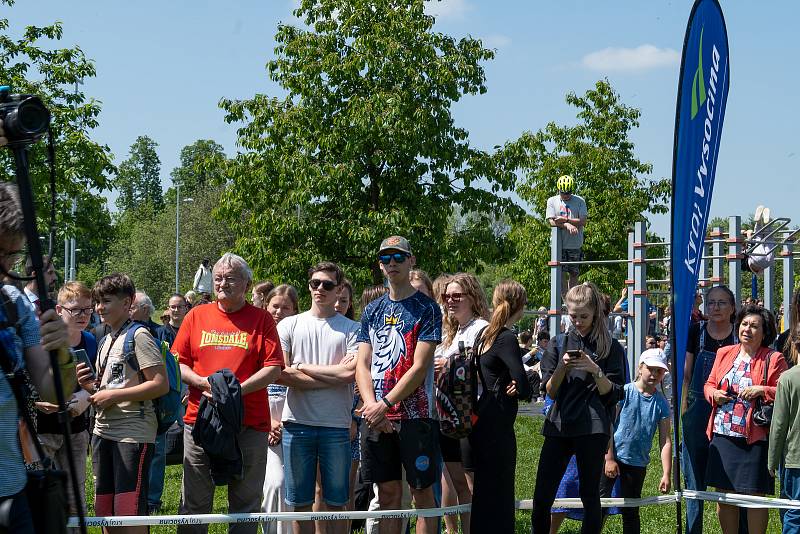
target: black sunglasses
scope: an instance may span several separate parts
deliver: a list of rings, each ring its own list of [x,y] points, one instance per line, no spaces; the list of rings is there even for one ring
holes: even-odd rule
[[[406,258],[410,257],[410,254],[402,252],[397,252],[390,254],[383,254],[378,256],[379,261],[384,265],[388,265],[392,259],[399,264],[405,262]]]
[[[313,279],[313,278],[308,281],[308,285],[314,290],[319,289],[321,285],[324,290],[329,291],[333,290],[336,286],[335,282],[328,280]]]

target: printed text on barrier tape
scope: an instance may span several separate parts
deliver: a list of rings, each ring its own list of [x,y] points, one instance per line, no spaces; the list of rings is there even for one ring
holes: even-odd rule
[[[440,508],[378,511],[318,512],[253,513],[140,516],[86,517],[86,524],[91,527],[102,526],[127,526],[236,523],[288,521],[361,519],[374,518],[438,517],[445,515],[454,515],[470,511],[470,504]],[[601,502],[603,507],[636,507],[675,503],[677,499],[676,495],[664,495],[637,499],[617,498],[602,498]],[[557,499],[554,503],[554,507],[569,508],[583,508],[579,498],[573,499]],[[533,500],[516,501],[516,508],[520,510],[532,510]],[[78,527],[78,521],[74,516],[68,523],[68,527]]]
[[[333,520],[379,518],[436,517],[446,515],[454,515],[470,511],[470,504],[440,508],[401,510],[373,511],[323,512],[246,513],[181,515],[86,517],[86,526],[131,526],[232,523],[270,522],[279,521]],[[78,527],[78,518],[72,517],[68,523],[68,527]]]

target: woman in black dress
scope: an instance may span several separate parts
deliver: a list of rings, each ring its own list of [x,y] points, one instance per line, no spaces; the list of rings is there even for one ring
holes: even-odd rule
[[[517,451],[514,424],[518,407],[518,397],[529,398],[530,392],[525,371],[521,362],[521,353],[516,337],[510,328],[522,316],[527,299],[525,288],[513,280],[504,280],[497,285],[493,294],[493,311],[490,322],[481,335],[478,352],[478,369],[482,392],[479,398],[477,410],[478,419],[469,437],[474,463],[474,485],[470,525],[472,533],[514,534],[515,530],[515,503],[514,486]],[[516,387],[517,396],[506,394],[509,385]]]

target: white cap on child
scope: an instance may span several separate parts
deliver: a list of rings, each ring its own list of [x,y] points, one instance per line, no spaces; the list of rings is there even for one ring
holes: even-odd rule
[[[663,350],[656,348],[652,348],[644,351],[640,354],[639,365],[644,364],[650,367],[660,367],[666,370],[670,370],[667,364],[667,358]]]

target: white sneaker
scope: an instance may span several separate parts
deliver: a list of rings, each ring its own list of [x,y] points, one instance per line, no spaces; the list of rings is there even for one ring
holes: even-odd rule
[[[770,221],[770,209],[767,207],[765,207],[762,212],[762,219],[764,224],[768,224]]]
[[[762,224],[762,220],[765,209],[763,205],[758,205],[755,211],[754,218],[754,223],[753,230],[756,234],[758,232]]]
[[[754,222],[758,223],[762,218],[764,210],[764,206],[762,205],[758,205],[755,211],[754,220]]]

